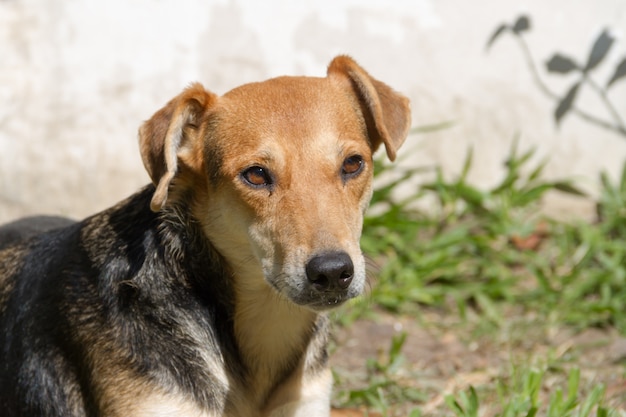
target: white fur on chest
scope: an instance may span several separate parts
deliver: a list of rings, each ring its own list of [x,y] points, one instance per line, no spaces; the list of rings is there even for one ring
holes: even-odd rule
[[[330,396],[332,385],[332,376],[329,370],[318,373],[315,377],[295,378],[289,378],[284,385],[280,386],[268,403],[273,405],[267,410],[259,410],[238,392],[234,396],[240,399],[230,406],[224,409],[210,412],[203,409],[190,399],[181,394],[175,393],[153,393],[138,399],[127,415],[131,415],[135,417],[328,417],[330,413]]]
[[[200,408],[194,403],[185,399],[183,396],[167,395],[161,395],[157,394],[145,397],[137,404],[132,415],[136,417],[214,417],[223,416],[223,412],[214,413],[210,413]]]

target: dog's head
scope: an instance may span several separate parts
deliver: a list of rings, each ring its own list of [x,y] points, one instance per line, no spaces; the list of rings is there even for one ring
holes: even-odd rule
[[[326,78],[298,77],[282,77],[241,86],[219,97],[194,84],[170,102],[140,128],[140,145],[143,161],[156,187],[151,206],[152,210],[157,211],[177,201],[188,201],[193,217],[200,222],[207,237],[230,265],[240,286],[252,291],[269,286],[295,303],[318,311],[330,307],[359,294],[365,285],[365,266],[359,243],[364,212],[372,194],[373,163],[372,154],[383,144],[391,161],[407,135],[410,123],[408,100],[371,76],[348,57],[340,56],[331,61]]]

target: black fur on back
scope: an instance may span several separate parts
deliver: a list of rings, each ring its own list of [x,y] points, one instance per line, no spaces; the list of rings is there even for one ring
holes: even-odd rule
[[[246,370],[237,367],[241,363],[233,334],[233,290],[221,258],[209,244],[183,201],[159,213],[154,213],[148,208],[155,187],[149,186],[116,206],[70,226],[45,233],[18,246],[10,247],[0,254],[0,409],[4,416],[96,416],[96,399],[91,397],[95,375],[89,358],[93,351],[114,352],[116,361],[135,375],[157,382],[170,381],[207,409],[223,407],[224,389],[199,363],[201,349],[207,349],[217,358],[221,357],[230,375],[242,381]],[[193,322],[209,346],[200,346],[184,329]]]
[[[11,245],[24,241],[37,235],[48,231],[68,226],[76,222],[67,218],[56,216],[33,216],[16,220],[10,223],[0,226],[0,250]]]

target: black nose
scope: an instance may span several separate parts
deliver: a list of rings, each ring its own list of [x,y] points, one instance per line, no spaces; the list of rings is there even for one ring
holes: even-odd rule
[[[319,291],[323,291],[341,289],[343,290],[349,287],[354,274],[354,267],[350,256],[344,252],[332,252],[327,254],[318,255],[310,259],[306,266],[306,273],[308,281]]]

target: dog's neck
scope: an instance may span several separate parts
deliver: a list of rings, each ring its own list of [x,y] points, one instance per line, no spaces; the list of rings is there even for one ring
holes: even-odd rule
[[[326,343],[327,333],[324,316],[297,305],[280,294],[265,281],[261,265],[251,253],[246,253],[243,245],[237,245],[233,248],[216,248],[207,239],[202,243],[198,242],[198,235],[207,236],[199,229],[190,235],[187,229],[188,240],[186,244],[195,247],[191,252],[199,250],[213,252],[208,255],[224,267],[223,277],[229,277],[221,284],[204,282],[200,278],[197,286],[210,285],[212,288],[201,288],[201,292],[228,304],[224,306],[231,318],[233,336],[239,356],[244,365],[245,383],[255,401],[261,406],[274,387],[285,379],[301,365],[305,365],[308,348],[312,338],[316,338],[315,352],[321,351],[325,353],[325,348],[318,345]],[[171,227],[177,227],[181,219],[187,216],[183,209],[170,215],[172,222]],[[207,254],[188,255],[190,260],[207,259]],[[230,296],[220,297],[215,291],[228,292]],[[188,227],[198,224],[188,219],[184,222]],[[173,252],[185,252],[184,248],[173,247]]]
[[[281,296],[265,282],[261,268],[248,262],[245,266],[235,269],[235,292],[236,296],[234,320],[235,336],[243,359],[249,372],[249,386],[258,388],[257,394],[263,397],[277,383],[283,379],[298,366],[316,329],[318,314],[295,304]],[[245,280],[237,278],[245,275]]]
[[[214,258],[213,263],[221,264],[224,269],[223,274],[214,274],[226,278],[224,282],[215,287],[216,282],[206,283],[201,278],[197,284],[200,288],[207,284],[212,288],[201,288],[201,292],[207,294],[216,301],[223,303],[232,324],[232,333],[239,357],[244,366],[245,384],[253,401],[262,406],[274,388],[302,366],[307,366],[309,351],[316,355],[325,354],[325,345],[327,337],[326,317],[294,303],[281,295],[266,282],[261,265],[242,242],[230,242],[221,248],[210,242],[220,240],[208,238],[211,231],[187,217],[198,217],[188,213],[182,206],[174,210],[166,217],[170,219],[172,227],[177,228],[182,218],[187,227],[195,230],[189,237],[190,230],[179,230],[180,234],[187,234],[188,238],[186,243],[178,242],[184,246],[190,245],[195,248],[190,251],[209,251],[208,258]],[[207,259],[207,254],[189,254],[189,260]],[[186,252],[183,247],[179,248],[173,247],[173,252]],[[214,291],[227,292],[229,296],[221,297]]]

